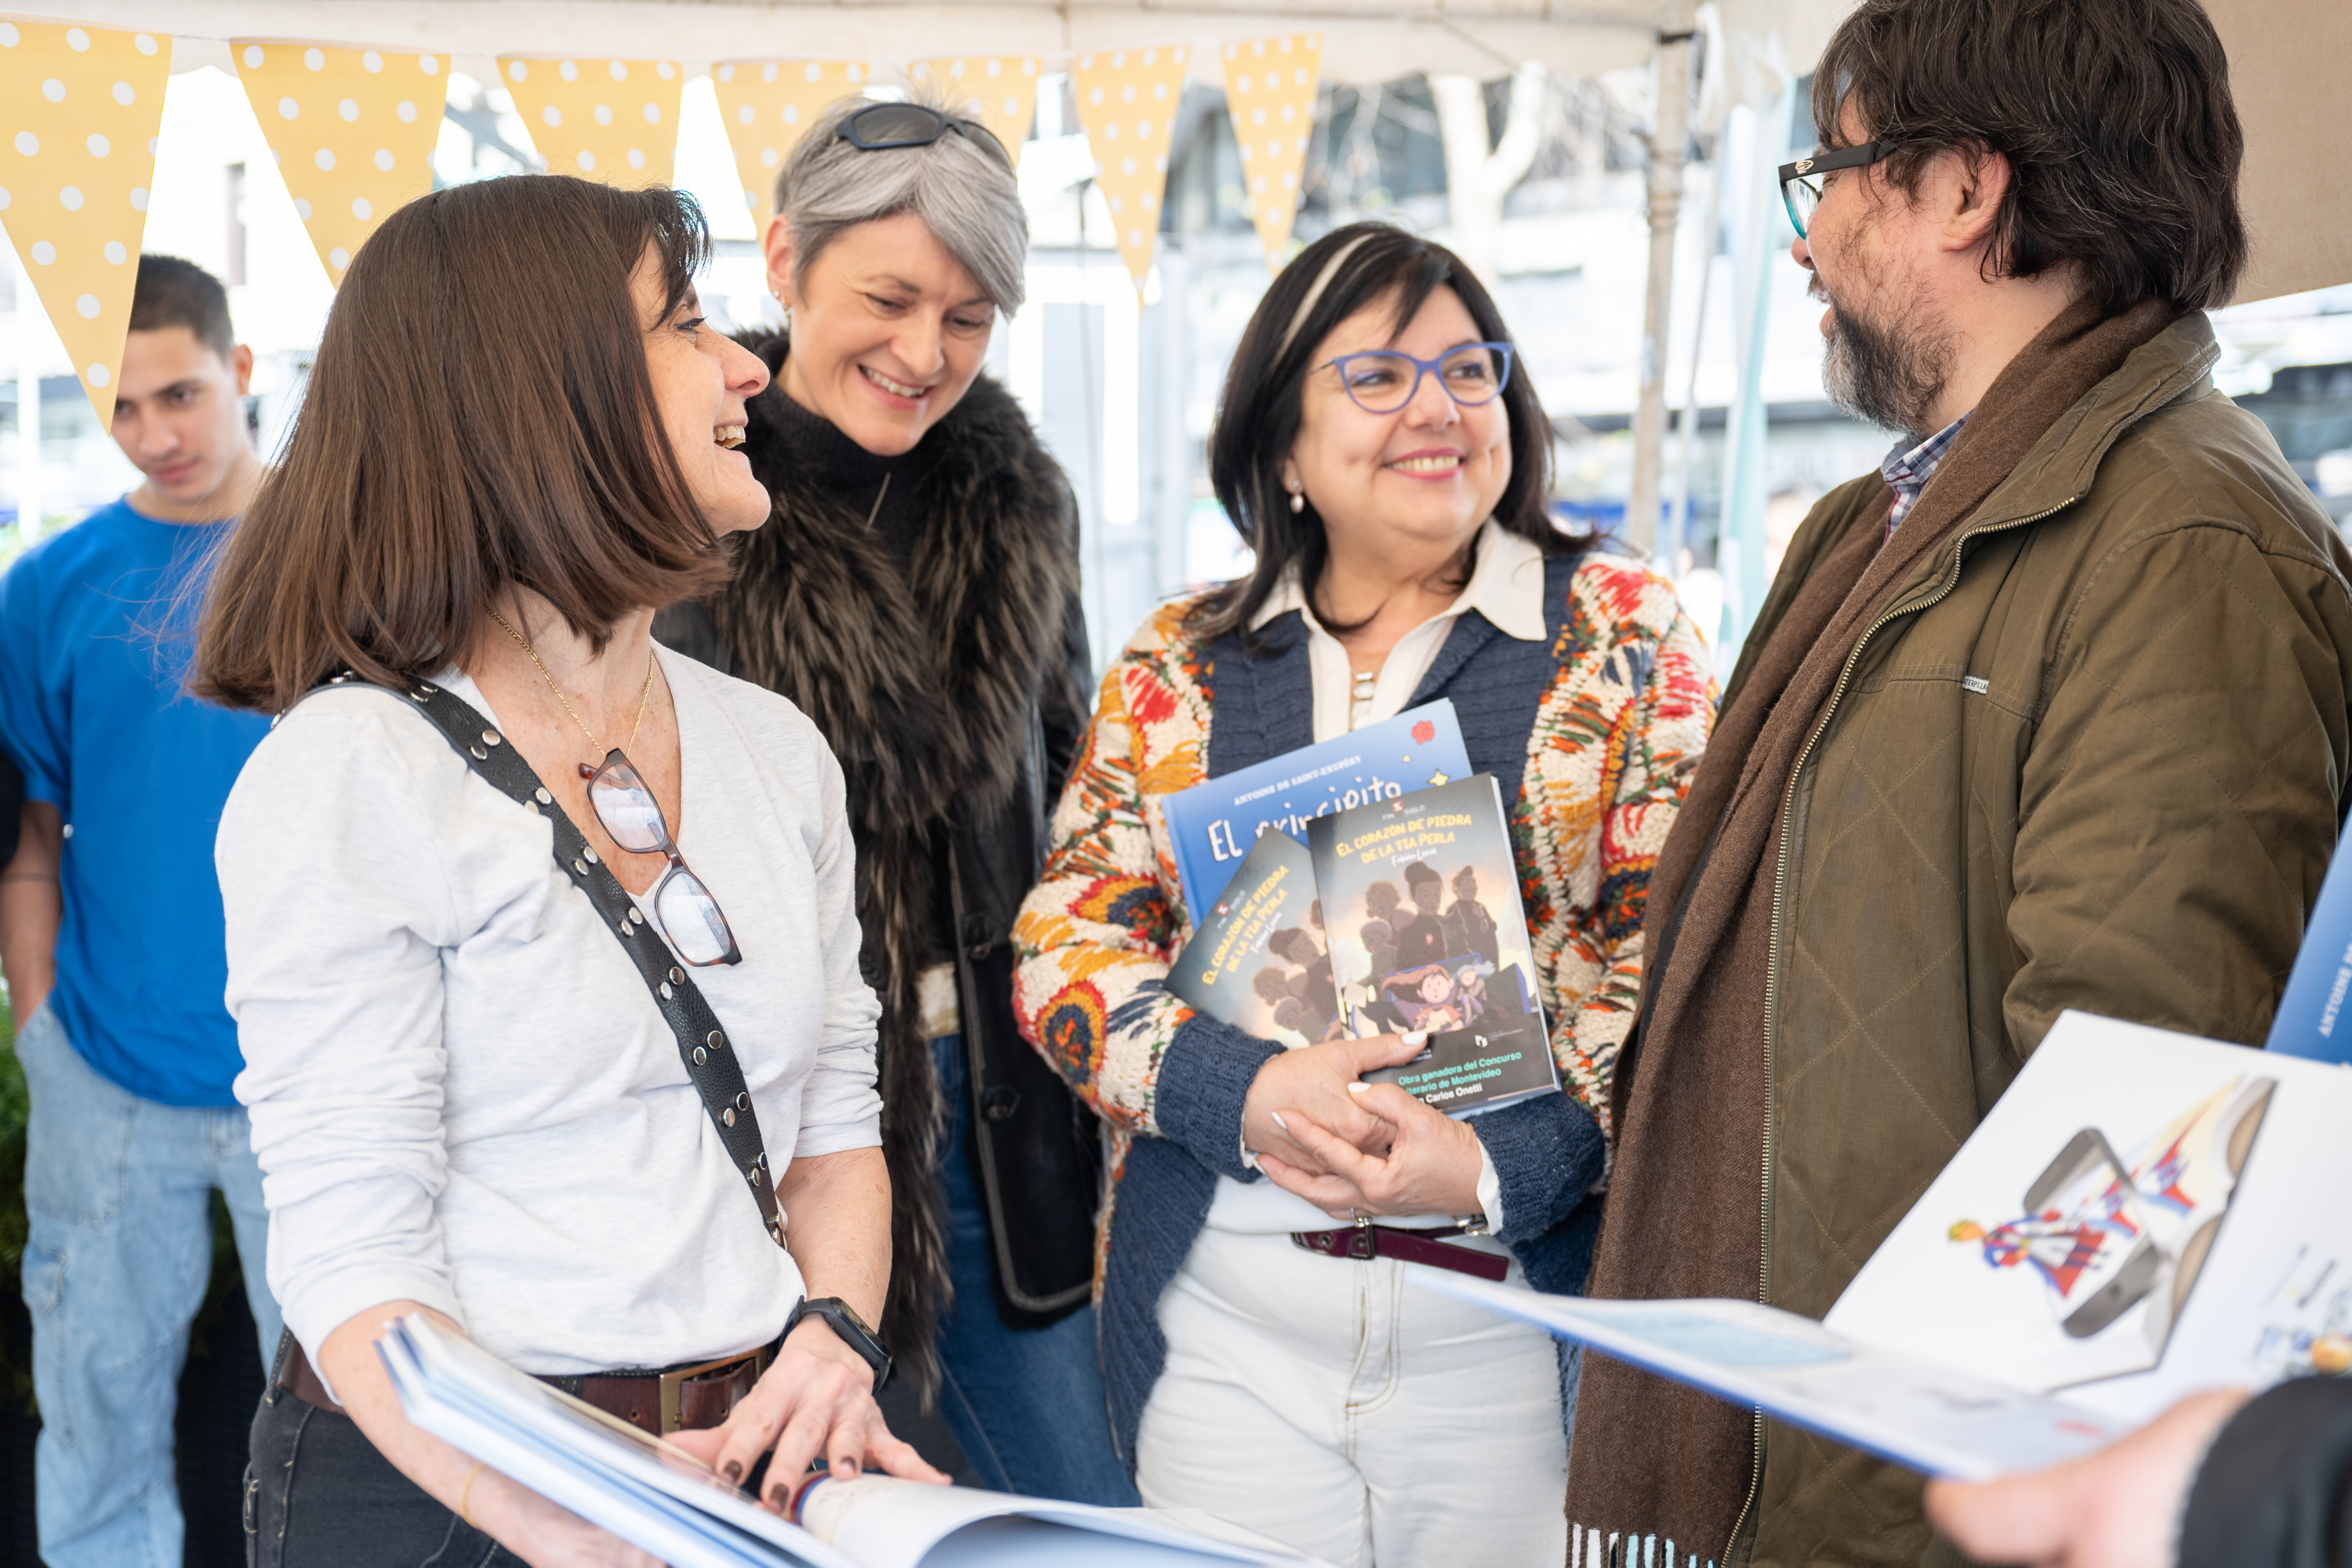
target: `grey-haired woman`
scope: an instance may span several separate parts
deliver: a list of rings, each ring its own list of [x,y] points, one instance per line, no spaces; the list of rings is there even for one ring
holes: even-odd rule
[[[1010,1010],[1012,920],[1042,866],[1044,826],[1088,718],[1089,660],[1078,590],[1076,510],[1066,481],[1009,395],[980,370],[994,321],[1022,305],[1027,227],[1008,154],[991,134],[936,101],[836,103],[785,161],[764,246],[770,285],[788,311],[785,332],[743,338],[772,371],[772,385],[750,403],[746,451],[773,500],[770,524],[743,540],[733,581],[709,599],[671,607],[655,631],[672,645],[792,699],[829,738],[847,774],[866,973],[883,1001],[879,1052],[895,1250],[882,1339],[940,1407],[982,1486],[1114,1505],[1136,1500],[1109,1441],[1088,1301],[1100,1170],[1096,1121],[1019,1037]]]

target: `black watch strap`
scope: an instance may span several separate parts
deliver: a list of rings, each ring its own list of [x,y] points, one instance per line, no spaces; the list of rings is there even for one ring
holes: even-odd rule
[[[841,1340],[860,1355],[874,1370],[874,1389],[878,1393],[887,1383],[894,1360],[857,1311],[839,1298],[803,1299],[793,1309],[782,1332],[787,1339],[802,1320],[812,1317],[823,1320]]]

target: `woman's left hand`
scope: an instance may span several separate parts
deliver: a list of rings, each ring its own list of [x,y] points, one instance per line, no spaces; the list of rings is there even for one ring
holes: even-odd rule
[[[1391,1084],[1350,1085],[1358,1104],[1396,1130],[1385,1155],[1367,1153],[1307,1118],[1304,1111],[1286,1109],[1279,1118],[1292,1140],[1324,1165],[1328,1174],[1313,1175],[1272,1155],[1260,1153],[1260,1168],[1280,1187],[1307,1199],[1337,1218],[1433,1214],[1470,1215],[1478,1211],[1477,1184],[1484,1163],[1475,1131]]]
[[[725,1479],[740,1483],[762,1454],[773,1448],[761,1501],[781,1513],[814,1459],[823,1456],[835,1479],[852,1479],[868,1466],[904,1478],[947,1485],[950,1479],[924,1461],[910,1445],[890,1434],[874,1396],[874,1373],[867,1363],[834,1334],[821,1318],[800,1322],[753,1390],[718,1428],[672,1434],[671,1441],[714,1466]]]

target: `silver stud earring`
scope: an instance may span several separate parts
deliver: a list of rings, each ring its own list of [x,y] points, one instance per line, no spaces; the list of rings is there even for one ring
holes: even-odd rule
[[[1289,509],[1295,515],[1303,513],[1306,504],[1302,489],[1292,489],[1289,495]]]

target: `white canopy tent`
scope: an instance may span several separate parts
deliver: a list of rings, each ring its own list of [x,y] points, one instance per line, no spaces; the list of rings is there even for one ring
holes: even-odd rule
[[[1626,543],[1647,548],[1659,518],[1674,250],[1693,114],[1701,132],[1717,130],[1736,105],[1787,110],[1789,90],[1809,68],[1851,0],[1194,0],[1170,7],[1125,0],[47,0],[42,14],[100,26],[173,30],[174,73],[211,66],[233,73],[229,37],[292,38],[451,52],[458,68],[489,76],[489,56],[537,52],[682,59],[691,74],[729,58],[807,57],[890,62],[959,54],[1036,54],[1050,70],[1086,52],[1169,44],[1194,45],[1191,71],[1203,85],[1222,82],[1218,44],[1287,31],[1319,31],[1325,79],[1370,85],[1413,73],[1494,79],[1530,64],[1583,78],[1652,60],[1655,70],[1648,195],[1651,238]],[[2339,0],[2207,0],[2234,61],[2238,100],[2250,137],[2244,190],[2255,238],[2255,265],[2241,298],[2250,300],[2352,280],[2352,233],[2337,193],[2352,139],[2340,63],[2352,50],[2352,8]],[[1694,37],[1706,34],[1705,81],[1690,82]],[[1731,177],[1769,180],[1763,156]]]

